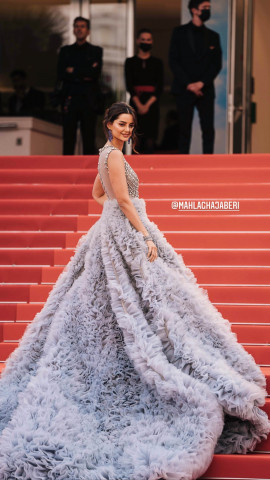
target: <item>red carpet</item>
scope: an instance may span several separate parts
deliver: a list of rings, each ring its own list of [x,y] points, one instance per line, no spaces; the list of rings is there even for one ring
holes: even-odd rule
[[[215,304],[225,318],[231,321],[233,330],[248,352],[252,354],[266,376],[270,393],[270,155],[140,156],[126,157],[139,176],[140,184],[139,195],[145,199],[149,218],[156,223],[176,250],[183,255],[184,261],[193,271],[200,285],[208,290],[210,300]],[[0,363],[3,369],[5,360],[15,348],[27,325],[42,307],[55,281],[72,254],[80,236],[90,228],[99,217],[102,209],[91,197],[92,184],[97,172],[97,157],[33,157],[0,157],[1,176],[0,181]],[[255,453],[244,455],[216,455],[203,479],[270,479],[270,437],[268,440],[258,445]],[[230,200],[239,202],[239,211],[178,210],[172,208],[172,201],[194,201],[213,200]],[[270,397],[264,409],[270,413]]]

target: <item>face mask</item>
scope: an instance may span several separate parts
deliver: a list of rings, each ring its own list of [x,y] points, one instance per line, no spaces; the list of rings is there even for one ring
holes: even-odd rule
[[[204,22],[210,19],[211,14],[211,10],[209,9],[202,9],[201,12],[200,19]]]
[[[149,43],[145,43],[141,42],[140,44],[139,42],[139,47],[143,52],[147,52],[151,50],[152,46],[153,45]]]

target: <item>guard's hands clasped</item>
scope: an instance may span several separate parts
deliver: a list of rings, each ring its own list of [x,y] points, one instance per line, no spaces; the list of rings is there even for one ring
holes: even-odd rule
[[[204,83],[199,81],[200,82],[197,82],[191,83],[187,85],[187,90],[191,91],[192,92],[197,96],[199,97],[203,96],[203,92],[200,90],[204,87]]]
[[[148,246],[148,250],[147,257],[150,262],[152,262],[156,260],[158,256],[157,252],[157,248],[153,241],[151,240],[146,241],[146,242]]]

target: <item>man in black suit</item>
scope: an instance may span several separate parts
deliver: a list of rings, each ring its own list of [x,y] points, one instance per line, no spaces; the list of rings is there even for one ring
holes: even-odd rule
[[[45,101],[45,97],[44,93],[40,91],[33,87],[27,85],[27,73],[23,70],[18,69],[11,72],[10,76],[13,82],[14,94],[10,97],[8,102],[9,114],[13,116],[28,116],[41,117],[44,109]]]
[[[97,116],[99,108],[100,91],[99,82],[102,66],[102,56],[103,50],[101,47],[93,45],[86,40],[90,32],[90,21],[82,17],[76,17],[73,24],[76,41],[74,44],[62,47],[59,54],[58,65],[58,86],[60,83],[61,87],[63,123],[63,155],[73,155],[75,147],[77,126],[79,120],[82,138],[84,154],[96,154],[95,136]]]
[[[203,153],[211,154],[214,150],[214,139],[215,135],[214,124],[214,101],[215,95],[214,80],[222,68],[222,53],[219,34],[204,26],[204,22],[210,18],[210,10],[211,6],[210,1],[194,0],[190,0],[188,6],[193,19],[189,23],[175,28],[172,35],[169,53],[169,63],[174,75],[172,87],[172,92],[176,97],[179,120],[179,153],[188,154],[190,149],[192,123],[194,110],[194,106],[198,110],[202,132],[203,146]]]

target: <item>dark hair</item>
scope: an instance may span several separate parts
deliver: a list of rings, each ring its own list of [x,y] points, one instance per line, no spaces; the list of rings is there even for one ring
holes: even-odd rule
[[[22,78],[26,78],[27,76],[26,72],[25,71],[20,69],[15,69],[17,70],[13,70],[10,74],[10,78],[12,78],[16,76],[20,76]]]
[[[76,22],[80,21],[84,21],[87,25],[88,30],[90,30],[90,20],[81,16],[79,16],[75,18],[73,24],[74,27],[76,23]]]
[[[207,0],[189,0],[188,7],[189,10],[192,16],[192,9],[194,8],[198,8],[198,7],[201,3],[205,3],[203,2]]]
[[[140,28],[142,29],[138,30],[136,38],[138,39],[141,34],[144,33],[148,33],[152,35],[152,31],[148,28]]]
[[[128,114],[132,115],[134,123],[134,127],[132,133],[132,148],[135,153],[138,153],[135,148],[137,143],[137,136],[136,132],[137,126],[137,118],[135,110],[128,104],[124,102],[114,102],[110,107],[106,109],[103,121],[103,127],[106,138],[108,139],[108,129],[107,124],[112,123],[122,114]]]

